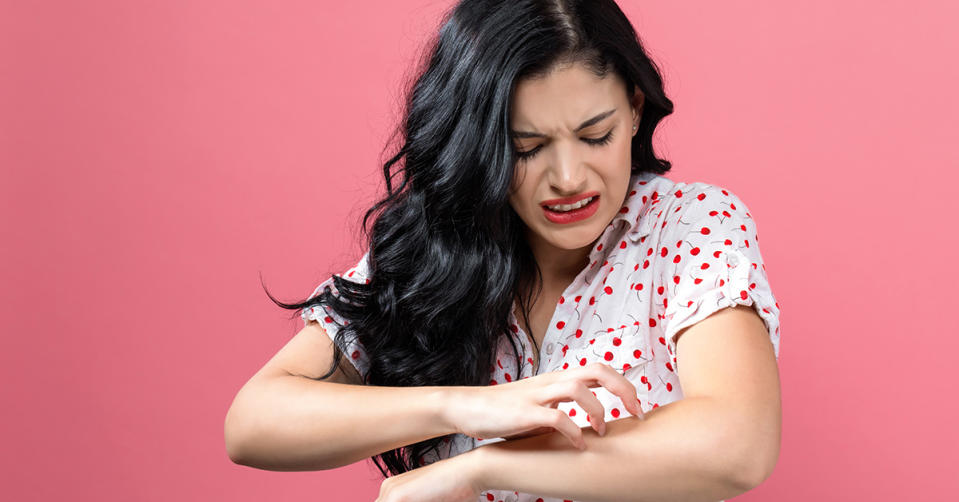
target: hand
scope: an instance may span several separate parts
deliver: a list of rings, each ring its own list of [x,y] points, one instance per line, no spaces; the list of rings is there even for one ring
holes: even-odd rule
[[[379,494],[374,502],[475,502],[484,488],[480,484],[480,469],[478,448],[446,459],[442,459],[432,463],[386,479],[382,482]]]
[[[585,449],[581,430],[565,412],[556,409],[559,402],[574,401],[588,413],[591,426],[602,436],[605,432],[605,410],[597,398],[589,389],[602,386],[621,399],[629,412],[642,419],[643,413],[639,405],[635,386],[610,366],[596,361],[583,367],[545,373],[503,384],[473,387],[456,387],[448,409],[449,419],[457,432],[476,438],[501,438],[510,439],[549,432],[556,430],[568,437],[575,447]]]

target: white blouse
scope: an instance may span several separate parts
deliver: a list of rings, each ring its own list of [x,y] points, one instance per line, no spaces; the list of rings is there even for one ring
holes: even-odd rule
[[[712,184],[676,182],[655,173],[632,174],[626,203],[604,231],[590,255],[590,264],[582,270],[560,297],[538,353],[539,368],[534,370],[533,345],[516,320],[517,305],[509,318],[524,356],[522,368],[517,368],[512,345],[506,337],[501,338],[496,365],[492,367],[490,386],[551,371],[559,371],[601,360],[635,384],[643,412],[683,398],[677,371],[675,334],[723,308],[739,305],[752,306],[764,321],[778,361],[779,353],[779,305],[771,290],[760,251],[756,225],[746,205],[732,192]],[[428,463],[453,456],[482,445],[504,440],[500,438],[477,439],[457,433],[440,454],[428,454],[424,460]],[[560,499],[503,490],[483,491],[479,501],[530,502],[564,502]],[[591,389],[604,407],[607,422],[630,416],[622,401],[603,387]],[[303,320],[317,320],[332,338],[339,328],[331,320],[344,321],[331,310],[315,306],[301,311]],[[355,339],[341,348],[362,376],[368,369],[368,356]],[[369,282],[368,253],[341,277],[358,282]],[[557,404],[581,428],[589,425],[587,413],[573,401]],[[314,289],[313,297],[329,285],[335,293],[331,277]]]

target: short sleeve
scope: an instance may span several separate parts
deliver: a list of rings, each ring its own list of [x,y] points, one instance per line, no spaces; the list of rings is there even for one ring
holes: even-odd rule
[[[333,341],[341,326],[346,324],[345,320],[335,312],[328,305],[316,305],[302,309],[301,317],[304,321],[315,320],[323,327]],[[368,356],[360,341],[354,338],[343,341],[339,346],[359,373],[365,380],[369,366]],[[359,283],[368,283],[370,279],[369,275],[368,256],[368,251],[354,267],[339,276],[343,279]],[[332,295],[337,296],[338,292],[331,277],[316,287],[310,297],[312,298],[323,292],[326,286],[330,286]]]
[[[669,224],[675,224],[669,231],[664,230],[662,253],[665,266],[662,278],[666,286],[664,331],[674,359],[676,355],[676,341],[674,337],[679,331],[704,319],[718,310],[739,305],[752,306],[765,323],[777,360],[779,355],[779,305],[773,294],[760,251],[757,227],[746,205],[734,193],[714,185],[703,184],[704,188],[689,193],[690,201],[678,220],[670,219]]]

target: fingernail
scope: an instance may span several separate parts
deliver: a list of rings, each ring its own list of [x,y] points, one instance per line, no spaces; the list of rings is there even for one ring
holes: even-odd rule
[[[598,428],[599,430],[599,435],[601,436],[605,436],[606,430],[606,425],[605,423],[601,423]]]

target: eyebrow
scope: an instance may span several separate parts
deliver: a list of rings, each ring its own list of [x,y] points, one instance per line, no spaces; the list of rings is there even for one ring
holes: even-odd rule
[[[603,120],[616,111],[616,109],[614,108],[601,113],[585,121],[574,130],[576,132],[593,125]],[[510,136],[517,138],[543,138],[547,136],[537,132],[510,130]]]

